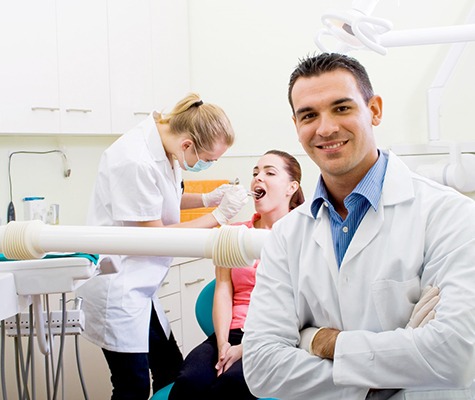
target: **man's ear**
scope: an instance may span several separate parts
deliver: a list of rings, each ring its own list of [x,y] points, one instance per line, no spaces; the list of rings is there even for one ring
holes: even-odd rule
[[[372,113],[372,124],[373,126],[377,126],[381,123],[382,117],[382,98],[378,95],[374,95],[370,100],[368,104],[369,109]]]

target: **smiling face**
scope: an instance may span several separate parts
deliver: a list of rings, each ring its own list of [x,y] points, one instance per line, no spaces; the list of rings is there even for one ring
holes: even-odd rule
[[[367,103],[364,99],[352,74],[344,69],[339,69],[317,76],[297,78],[291,94],[295,113],[293,117],[296,126],[299,139],[303,147],[312,160],[317,164],[327,185],[333,182],[355,185],[361,180],[377,159],[377,149],[372,127],[380,124],[382,113],[382,102],[380,96],[373,96]]]
[[[255,207],[256,211],[263,216],[267,214],[272,214],[275,220],[289,212],[289,203],[292,196],[299,186],[297,182],[292,180],[286,169],[285,161],[279,156],[274,154],[266,154],[260,158],[253,170],[253,178],[251,184],[251,191],[259,194],[254,197]]]

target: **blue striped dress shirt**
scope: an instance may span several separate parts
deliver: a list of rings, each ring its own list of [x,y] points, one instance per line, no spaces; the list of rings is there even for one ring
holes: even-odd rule
[[[315,218],[321,206],[324,205],[328,210],[330,218],[331,230],[335,254],[338,266],[340,266],[349,245],[359,225],[371,205],[376,212],[381,196],[383,183],[388,161],[388,154],[382,151],[378,151],[379,155],[378,160],[354,189],[344,200],[344,204],[349,213],[344,221],[337,212],[329,199],[329,197],[321,175],[316,188],[311,207],[312,214]]]

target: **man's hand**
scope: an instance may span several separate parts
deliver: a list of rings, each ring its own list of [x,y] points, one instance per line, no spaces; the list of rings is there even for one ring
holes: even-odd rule
[[[413,328],[422,327],[435,317],[435,311],[434,309],[440,299],[439,294],[439,287],[426,286],[422,291],[421,296],[419,300],[414,307],[412,314],[409,321],[406,326],[406,328]]]
[[[337,337],[340,332],[339,330],[332,328],[321,328],[314,336],[311,345],[312,353],[317,356],[323,359],[329,359],[333,360],[335,348]]]
[[[336,342],[336,339],[340,331],[336,329],[324,327],[320,328],[309,327],[300,331],[301,338],[298,347],[308,351],[310,354],[315,355],[321,358],[333,359]]]
[[[298,347],[307,351],[311,354],[326,359],[333,359],[337,336],[341,332],[336,329],[324,327],[321,328],[309,327],[300,331],[300,341]],[[423,290],[420,298],[414,307],[411,317],[405,328],[413,328],[422,327],[435,317],[435,307],[440,299],[438,287],[426,286]]]

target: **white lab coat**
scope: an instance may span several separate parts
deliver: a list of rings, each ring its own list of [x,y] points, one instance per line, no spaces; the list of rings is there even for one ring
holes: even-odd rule
[[[179,222],[181,195],[181,169],[176,161],[173,170],[166,156],[152,113],[146,120],[122,136],[105,151],[101,159],[97,178],[88,215],[88,224],[95,225],[133,226],[135,221],[145,221],[161,219],[165,225]],[[167,274],[172,257],[124,256],[111,255],[106,257],[110,259],[118,270],[116,274],[96,276],[84,284],[76,293],[82,297],[86,323],[84,337],[101,347],[112,351],[123,352],[147,352],[151,309],[153,303],[165,332],[169,334],[169,324],[155,294]]]
[[[245,327],[243,361],[245,377],[254,396],[296,400],[323,399],[364,399],[369,388],[411,388],[415,389],[468,388],[475,375],[475,202],[448,188],[412,173],[394,154],[390,153],[381,200],[377,211],[369,209],[351,242],[339,270],[334,255],[328,210],[322,205],[315,220],[310,213],[310,200],[276,223],[264,247]],[[307,326],[336,328],[342,331],[337,339],[334,361],[323,360],[297,348],[300,330]],[[436,318],[423,328],[404,329],[422,288],[429,284],[439,286],[441,297],[436,309]]]

